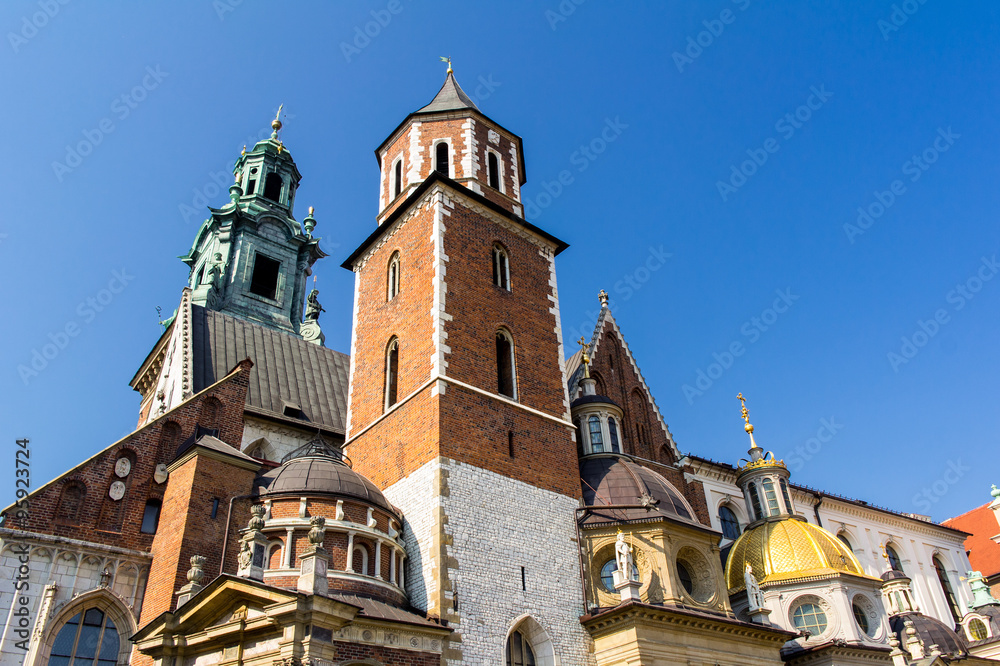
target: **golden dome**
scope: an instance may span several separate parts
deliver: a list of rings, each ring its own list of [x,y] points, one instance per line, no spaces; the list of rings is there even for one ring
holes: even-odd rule
[[[813,577],[827,577],[846,574],[869,578],[850,549],[831,533],[806,521],[793,518],[787,518],[782,520],[765,522],[743,533],[732,546],[726,565],[726,578],[731,595],[745,588],[744,575],[746,564],[750,563],[754,575],[760,585]]]

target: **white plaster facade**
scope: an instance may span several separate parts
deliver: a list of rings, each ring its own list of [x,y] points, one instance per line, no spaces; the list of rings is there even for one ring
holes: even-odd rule
[[[429,600],[438,594],[443,568],[454,589],[443,595],[460,620],[449,624],[462,639],[452,645],[463,653],[462,661],[448,660],[449,664],[484,666],[504,663],[503,651],[508,634],[520,627],[535,648],[537,666],[582,666],[594,663],[589,637],[578,620],[584,612],[578,550],[573,519],[577,500],[463,463],[439,457],[384,491],[387,498],[405,512],[404,541],[409,555],[406,585],[411,604],[425,610]],[[435,530],[442,530],[446,536],[444,551],[435,548]]]

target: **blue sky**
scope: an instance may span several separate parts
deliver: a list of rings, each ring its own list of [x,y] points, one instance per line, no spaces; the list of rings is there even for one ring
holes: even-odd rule
[[[533,222],[571,244],[557,264],[565,338],[590,335],[602,287],[681,450],[731,463],[746,454],[736,392],[745,393],[759,443],[787,460],[798,482],[941,520],[988,501],[996,470],[1000,307],[997,126],[1000,6],[984,2],[769,3],[745,0],[698,3],[470,3],[399,0],[363,3],[92,3],[39,0],[0,5],[0,84],[5,93],[5,158],[0,163],[4,213],[0,219],[4,336],[0,354],[4,487],[13,486],[14,438],[30,436],[35,487],[132,430],[140,398],[127,384],[159,334],[157,306],[167,315],[176,307],[188,270],[176,257],[187,252],[207,204],[222,205],[232,162],[243,146],[261,137],[280,102],[287,112],[283,137],[304,176],[297,199],[300,219],[312,204],[328,258],[317,267],[328,347],[348,351],[353,280],[338,264],[372,231],[379,173],[372,151],[404,117],[430,100],[445,77],[441,55],[452,55],[457,79],[485,113],[524,138],[528,182],[523,191]],[[34,375],[23,371],[48,343],[62,345],[54,355]]]

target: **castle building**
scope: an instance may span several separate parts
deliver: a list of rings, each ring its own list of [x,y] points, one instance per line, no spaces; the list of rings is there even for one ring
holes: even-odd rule
[[[26,585],[1,590],[0,664],[208,666],[212,664],[352,666],[473,665],[528,666],[907,664],[988,663],[1000,650],[1000,604],[969,570],[962,530],[794,484],[787,466],[757,444],[745,402],[742,410],[749,457],[734,466],[680,451],[603,294],[593,337],[568,358],[563,339],[555,260],[569,245],[526,219],[520,193],[526,178],[521,138],[483,113],[460,88],[449,65],[446,81],[430,103],[407,115],[375,151],[379,169],[379,208],[371,234],[341,264],[355,276],[350,355],[328,349],[319,322],[323,309],[307,278],[323,253],[312,208],[299,223],[293,209],[302,177],[281,137],[280,109],[271,134],[237,160],[228,202],[211,209],[183,260],[191,268],[176,311],[130,383],[141,396],[137,428],[1,512],[0,573]]]

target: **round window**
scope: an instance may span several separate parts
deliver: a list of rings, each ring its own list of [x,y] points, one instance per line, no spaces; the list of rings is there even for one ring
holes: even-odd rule
[[[615,593],[613,572],[617,570],[617,561],[613,558],[605,563],[601,569],[601,582],[603,587],[609,592]],[[632,572],[632,578],[638,581],[639,577],[638,570],[633,563]]]
[[[971,639],[977,641],[986,640],[989,636],[985,625],[980,619],[973,618],[968,625],[968,631]]]
[[[858,625],[866,635],[871,636],[873,628],[870,623],[866,612],[862,605],[861,606],[856,600],[852,605],[853,615]]]
[[[798,605],[793,612],[792,618],[794,626],[801,631],[808,631],[810,637],[818,636],[826,630],[827,626],[827,619],[825,613],[817,603],[807,602]]]
[[[688,594],[693,594],[694,588],[692,577],[686,567],[678,560],[676,564],[678,576],[684,588]]]

